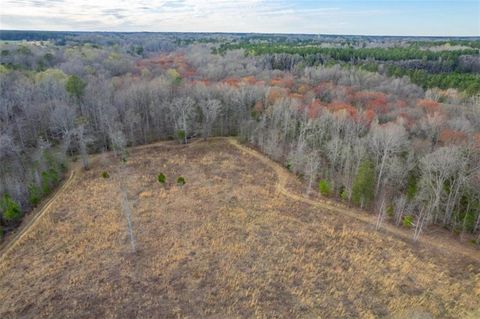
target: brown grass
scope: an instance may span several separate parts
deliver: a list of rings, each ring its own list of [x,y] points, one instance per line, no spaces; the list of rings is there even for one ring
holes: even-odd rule
[[[342,214],[327,214],[317,207],[297,201],[278,193],[276,187],[277,176],[271,167],[222,140],[214,140],[186,146],[164,145],[133,151],[125,168],[110,156],[96,162],[91,170],[80,174],[66,191],[60,194],[51,209],[0,262],[0,318],[113,318],[179,318],[243,318],[247,317],[320,318],[344,317],[357,318],[391,317],[396,318],[460,318],[480,316],[480,265],[477,260],[454,254],[442,254],[423,246],[415,246],[396,236],[374,232],[368,224]],[[125,218],[121,211],[120,182],[126,183],[133,208],[133,223],[137,244],[137,253],[131,253]],[[167,184],[164,188],[155,179],[160,170],[167,175]],[[176,177],[185,176],[186,186],[176,186]],[[109,171],[110,179],[101,178],[101,171]]]

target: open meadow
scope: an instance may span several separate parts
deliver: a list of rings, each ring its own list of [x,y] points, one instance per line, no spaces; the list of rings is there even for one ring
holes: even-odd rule
[[[372,225],[342,213],[324,211],[319,207],[295,200],[278,191],[279,176],[271,167],[228,139],[214,139],[183,145],[167,142],[131,149],[127,162],[123,164],[110,153],[96,156],[89,171],[78,169],[71,183],[63,188],[42,218],[8,252],[2,251],[0,262],[0,318],[9,318],[321,318],[478,318],[480,314],[480,253],[473,248],[466,253],[430,247],[427,242],[413,245],[412,241],[388,232],[375,232]],[[280,177],[288,180],[288,192],[302,192],[301,182],[290,173]],[[133,253],[128,229],[124,205],[130,207],[135,249]],[[161,171],[166,177],[165,186],[158,182],[157,177]],[[185,185],[177,185],[179,175],[185,178]],[[122,199],[126,191],[128,203]],[[109,178],[101,177],[107,171]]]

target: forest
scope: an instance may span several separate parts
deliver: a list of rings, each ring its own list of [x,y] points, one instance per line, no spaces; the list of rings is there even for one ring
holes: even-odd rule
[[[56,189],[72,161],[80,161],[86,170],[89,166],[88,154],[112,151],[128,161],[128,147],[168,139],[187,144],[192,137],[237,136],[295,173],[304,181],[306,193],[319,192],[324,196],[369,210],[397,225],[414,229],[414,239],[418,239],[425,227],[432,225],[448,228],[454,234],[472,233],[480,246],[480,72],[479,39],[390,38],[283,35],[156,33],[73,33],[1,31],[0,97],[0,233],[5,234],[18,226],[25,214]]]

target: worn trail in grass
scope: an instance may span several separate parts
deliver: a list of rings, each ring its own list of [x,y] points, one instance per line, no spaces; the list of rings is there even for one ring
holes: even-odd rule
[[[364,212],[332,201],[326,200],[311,199],[297,194],[287,188],[287,182],[290,178],[294,178],[291,173],[281,166],[264,155],[250,148],[240,144],[236,139],[230,138],[229,141],[230,143],[244,152],[260,160],[274,170],[278,179],[276,185],[277,192],[295,201],[302,202],[320,209],[324,212],[339,213],[371,225],[375,226],[377,222],[375,217]],[[480,250],[474,247],[470,247],[468,243],[463,244],[453,240],[449,240],[439,236],[434,237],[424,234],[420,240],[421,244],[429,246],[434,248],[445,254],[460,255],[480,262]],[[413,237],[413,233],[390,224],[384,223],[381,226],[382,229],[391,234],[410,241]]]
[[[410,318],[414,316],[448,318],[476,318],[480,307],[480,262],[462,255],[444,253],[427,245],[416,245],[394,234],[373,231],[371,224],[325,206],[315,199],[302,197],[300,182],[290,173],[253,150],[225,139],[214,139],[181,146],[170,142],[132,149],[127,164],[123,165],[110,154],[96,156],[89,171],[78,171],[73,181],[59,193],[43,215],[0,261],[0,318],[179,318],[236,318],[269,317],[285,318],[338,317],[370,318],[377,317]],[[131,252],[126,221],[121,209],[121,183],[127,184],[137,251]],[[166,185],[162,186],[156,178],[161,171],[167,176]],[[183,187],[176,184],[177,176],[183,176],[187,182]],[[111,178],[102,178],[102,171],[107,171]]]

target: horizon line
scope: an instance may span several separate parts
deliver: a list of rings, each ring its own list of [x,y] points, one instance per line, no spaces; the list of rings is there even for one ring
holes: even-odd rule
[[[290,33],[272,32],[265,32],[247,31],[243,32],[235,31],[231,32],[227,31],[117,31],[97,30],[93,31],[79,30],[60,30],[38,29],[0,29],[0,33],[4,31],[33,32],[55,32],[62,33],[60,32],[69,33],[120,33],[166,33],[189,34],[248,34],[271,35],[296,35],[319,36],[349,36],[372,37],[396,37],[400,38],[405,37],[428,38],[476,38],[480,41],[480,35],[428,35],[399,35],[377,34],[346,34],[324,33],[306,33],[294,32]]]

